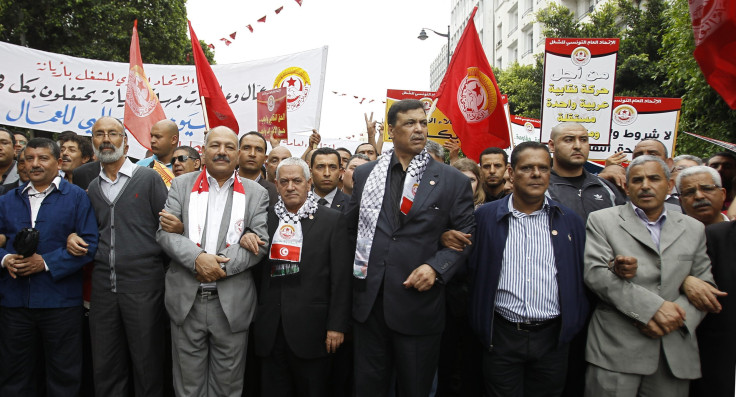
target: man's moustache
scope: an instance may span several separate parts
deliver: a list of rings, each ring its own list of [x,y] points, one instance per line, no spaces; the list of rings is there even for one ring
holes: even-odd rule
[[[213,161],[218,161],[223,160],[228,162],[229,164],[230,160],[229,157],[226,155],[218,155],[213,158]]]
[[[712,205],[712,203],[707,199],[704,199],[694,202],[693,207],[695,209],[702,207],[711,207]]]

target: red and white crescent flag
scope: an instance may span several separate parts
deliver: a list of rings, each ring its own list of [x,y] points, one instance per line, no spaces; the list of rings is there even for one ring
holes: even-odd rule
[[[130,63],[127,84],[124,114],[124,125],[141,145],[150,150],[151,144],[150,131],[154,124],[167,118],[157,96],[153,91],[144,72],[140,51],[136,20],[134,24],[130,48]]]
[[[689,0],[689,4],[696,47],[694,55],[707,81],[713,89],[717,91],[731,108],[736,110],[736,2],[732,0]]]
[[[502,103],[500,91],[490,65],[486,57],[473,21],[477,8],[475,7],[470,16],[469,21],[458,43],[447,71],[434,97],[436,106],[450,119],[455,133],[461,141],[463,153],[477,162],[482,151],[489,147],[498,147],[504,149],[510,146],[509,127]]]
[[[294,262],[300,262],[300,255],[301,247],[293,245],[273,243],[270,249],[270,258],[276,260],[284,260]]]

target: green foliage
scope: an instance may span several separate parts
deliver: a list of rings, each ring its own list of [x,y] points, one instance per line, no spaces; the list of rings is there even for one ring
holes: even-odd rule
[[[515,63],[505,70],[494,70],[499,86],[500,91],[508,96],[509,100],[510,113],[515,115],[533,118],[541,118],[540,108],[543,77],[542,55],[536,57],[535,65],[522,65]]]
[[[706,82],[692,54],[694,49],[693,36],[687,0],[649,0],[643,1],[619,0],[608,4],[590,15],[590,22],[583,23],[566,7],[554,4],[537,12],[537,20],[543,24],[542,34],[554,38],[594,38],[613,37],[621,39],[618,56],[615,91],[617,96],[671,97],[683,97],[683,105],[680,120],[679,131],[687,131],[731,142],[736,141],[736,111],[730,109],[722,99]],[[680,132],[677,142],[676,154],[687,153],[705,157],[721,149]],[[527,98],[536,97],[541,98],[541,76],[539,86],[521,85],[524,89],[535,90],[532,94],[519,89],[513,95],[509,92],[509,100],[512,111],[516,108],[527,109]],[[500,86],[509,88],[516,81],[521,82],[514,66],[497,74]],[[534,67],[542,70],[539,64]]]
[[[36,49],[79,57],[120,62],[128,62],[133,21],[137,19],[141,53],[144,63],[165,64],[191,64],[191,45],[187,35],[186,0],[134,0],[128,1],[92,0],[0,0],[0,40]],[[205,53],[212,62],[213,53],[204,45]]]
[[[724,149],[687,135],[681,131],[687,131],[729,142],[736,142],[736,111],[730,109],[723,99],[707,83],[692,54],[695,48],[688,8],[687,0],[673,0],[672,5],[665,13],[668,23],[660,51],[662,58],[661,62],[665,77],[663,88],[669,96],[677,97],[682,96],[683,102],[679,128],[677,154],[687,153],[703,157],[707,157]]]

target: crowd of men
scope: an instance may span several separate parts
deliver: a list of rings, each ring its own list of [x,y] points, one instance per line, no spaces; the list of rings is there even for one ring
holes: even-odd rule
[[[376,142],[363,143],[354,149],[320,147],[316,130],[302,158],[293,157],[285,146],[256,132],[237,134],[225,126],[208,130],[201,152],[179,144],[178,128],[168,119],[155,124],[151,131],[151,156],[135,163],[127,156],[128,140],[122,121],[105,115],[93,124],[91,138],[64,131],[56,141],[0,130],[0,396],[242,396],[731,396],[736,382],[736,320],[732,300],[736,208],[729,208],[736,190],[736,156],[723,151],[705,160],[687,154],[671,158],[662,142],[647,139],[638,143],[626,168],[623,154],[612,155],[599,175],[585,169],[589,153],[588,131],[577,122],[555,125],[548,143],[523,142],[509,154],[500,148],[485,148],[478,162],[458,158],[459,144],[451,140],[443,147],[427,139],[427,119],[422,102],[407,100],[393,103],[385,122],[394,147],[382,153]],[[377,132],[372,117],[365,120],[371,139]]]

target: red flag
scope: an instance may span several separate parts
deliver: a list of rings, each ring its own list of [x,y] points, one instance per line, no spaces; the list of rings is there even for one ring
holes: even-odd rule
[[[275,13],[278,14],[283,10],[283,6],[280,7],[275,10]]]
[[[300,7],[302,4],[302,0],[295,0]]]
[[[475,7],[453,55],[448,69],[435,95],[435,104],[450,120],[455,133],[461,141],[463,153],[477,162],[482,151],[489,147],[506,148],[510,146],[508,123],[501,102],[501,97],[495,77],[485,55],[474,24],[473,18],[477,10]]]
[[[252,25],[248,24],[250,25],[247,25],[247,27],[251,33],[255,30],[253,29]]]
[[[736,109],[736,53],[734,49],[736,45],[736,2],[729,0],[690,0],[689,3],[696,47],[694,55],[707,81],[721,96],[732,109]]]
[[[215,49],[215,46],[212,44],[208,44],[208,48],[213,49]]]
[[[220,41],[224,41],[227,47],[228,46],[231,44],[231,41],[225,38],[221,38]]]
[[[234,32],[230,34],[229,37],[234,40],[236,37],[237,32]]]
[[[256,21],[258,22],[265,23],[266,19],[266,16],[264,16],[260,18]]]
[[[205,106],[206,112],[205,122],[208,129],[218,126],[226,126],[230,128],[237,134],[239,131],[238,123],[227,101],[206,57],[199,43],[190,21],[188,21],[196,70],[199,94]]]
[[[156,122],[167,118],[161,106],[158,98],[151,88],[148,80],[144,72],[140,51],[137,28],[137,20],[135,20],[133,30],[130,48],[130,62],[126,93],[125,107],[124,112],[124,125],[141,145],[150,150],[151,143],[151,138],[150,133],[151,129]]]

